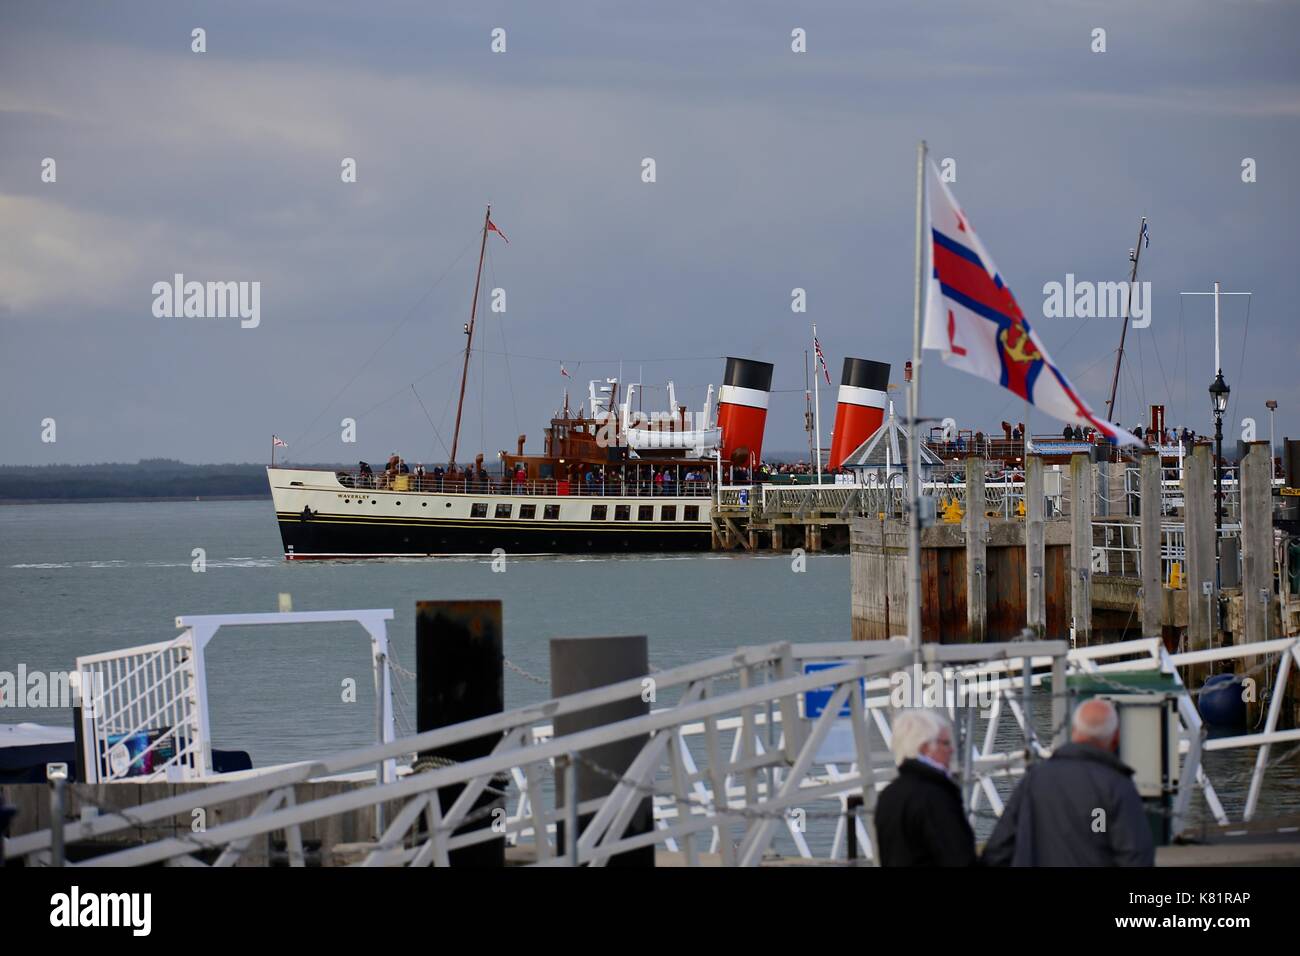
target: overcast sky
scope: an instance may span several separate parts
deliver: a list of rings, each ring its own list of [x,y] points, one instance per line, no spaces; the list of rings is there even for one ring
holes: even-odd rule
[[[576,396],[594,376],[677,383],[679,398],[698,408],[728,354],[776,363],[766,450],[802,449],[804,358],[814,320],[836,380],[845,354],[891,362],[898,383],[911,346],[916,141],[957,162],[954,192],[1056,360],[1098,410],[1105,403],[1120,321],[1043,318],[1044,282],[1123,279],[1141,215],[1152,222],[1140,278],[1152,282],[1152,326],[1130,332],[1117,418],[1131,427],[1148,402],[1167,402],[1170,422],[1210,431],[1208,387],[1213,377],[1211,300],[1178,296],[1213,284],[1255,293],[1223,302],[1223,367],[1234,397],[1233,423],[1252,415],[1268,438],[1267,398],[1279,401],[1277,437],[1300,434],[1296,157],[1300,144],[1300,5],[1266,0],[1166,2],[673,2],[93,3],[6,1],[0,16],[0,464],[126,461],[158,456],[197,462],[264,461],[274,431],[301,462],[445,458],[450,436],[484,203],[511,242],[491,240],[483,286],[506,289],[506,313],[480,312],[459,458],[510,447],[522,431],[534,451],[568,381]],[[178,273],[190,280],[260,282],[260,325],[242,329],[237,319],[156,318],[152,285]],[[1018,399],[935,361],[927,361],[923,411],[977,429],[1024,416]],[[827,444],[835,397],[823,389],[823,444]],[[790,311],[792,288],[807,289],[808,314]],[[341,442],[342,418],[358,419],[356,445]],[[356,159],[357,183],[341,182],[343,158]],[[791,51],[793,29],[806,30],[807,53]],[[643,158],[655,158],[657,182],[642,182]],[[1257,182],[1242,183],[1243,159],[1256,160]],[[195,27],[206,30],[206,53],[191,52]],[[1058,432],[1060,425],[1036,414],[1031,430]],[[57,441],[42,442],[42,420],[55,419]],[[56,160],[56,182],[41,181],[45,158]],[[506,53],[490,49],[496,27],[505,29]],[[1105,29],[1105,53],[1092,52],[1094,28]]]

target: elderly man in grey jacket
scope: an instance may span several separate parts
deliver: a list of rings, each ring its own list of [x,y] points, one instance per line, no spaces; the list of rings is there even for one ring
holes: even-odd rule
[[[1050,759],[1031,768],[1013,794],[983,852],[982,863],[995,866],[1153,866],[1155,849],[1140,797],[1132,779],[1133,771],[1118,759],[1119,721],[1115,708],[1107,700],[1095,699],[1083,703],[1074,713],[1072,742],[1057,748]]]

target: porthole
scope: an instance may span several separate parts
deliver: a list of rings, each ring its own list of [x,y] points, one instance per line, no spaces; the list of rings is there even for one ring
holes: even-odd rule
[[[395,501],[395,506],[400,506],[401,503],[400,500],[396,500],[398,501]]]
[[[422,507],[427,507],[427,502],[422,502]]]

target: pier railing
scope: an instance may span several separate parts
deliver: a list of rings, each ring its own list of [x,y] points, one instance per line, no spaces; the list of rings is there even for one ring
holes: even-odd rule
[[[7,856],[37,865],[53,862],[54,847],[94,840],[133,838],[179,819],[173,834],[94,857],[83,865],[234,864],[256,840],[283,832],[291,865],[304,865],[304,828],[340,815],[396,808],[359,852],[361,865],[448,865],[450,851],[494,840],[532,847],[536,865],[604,865],[614,854],[651,845],[680,850],[691,865],[711,850],[727,865],[757,865],[779,834],[789,834],[800,856],[817,855],[803,836],[810,821],[836,822],[836,836],[822,852],[842,859],[851,831],[867,860],[876,858],[873,816],[876,794],[895,776],[887,749],[899,706],[943,706],[954,720],[957,777],[971,818],[1000,815],[1007,786],[1066,737],[1072,708],[1066,673],[1083,675],[1118,694],[1150,692],[1124,683],[1126,673],[1147,670],[1163,673],[1177,688],[1179,768],[1170,813],[1175,834],[1188,824],[1191,797],[1198,788],[1218,824],[1231,818],[1202,759],[1207,752],[1256,747],[1256,761],[1240,816],[1248,822],[1255,815],[1274,745],[1300,741],[1300,730],[1277,729],[1290,668],[1300,665],[1300,640],[1292,638],[1171,655],[1156,638],[1070,650],[1063,641],[970,645],[925,645],[915,652],[899,640],[744,647],[734,653],[326,758],[223,781],[142,805],[92,816],[6,841]],[[1192,694],[1182,689],[1179,668],[1241,659],[1269,702],[1263,730],[1208,740]],[[490,754],[462,762],[438,761],[429,769],[376,780],[312,799],[301,785],[485,737],[497,741]],[[555,718],[642,696],[648,679],[677,703],[638,717],[562,735],[553,732]],[[189,825],[193,810],[235,806],[254,807],[250,814],[196,833]],[[634,739],[638,756],[617,772],[591,757],[598,748]],[[574,770],[580,763],[609,779],[606,795],[578,801]],[[655,810],[649,832],[628,831],[638,807],[648,799]],[[440,801],[439,788],[462,787],[454,801]],[[560,773],[569,779],[562,802],[554,783]],[[472,809],[485,795],[497,795],[496,805]],[[920,697],[926,685],[937,688],[935,701]],[[848,801],[861,797],[860,815]]]
[[[714,503],[722,510],[747,513],[759,516],[790,514],[805,516],[830,514],[839,517],[875,517],[881,513],[898,518],[905,513],[907,492],[901,479],[886,483],[771,485],[720,486]],[[1024,479],[985,482],[982,512],[998,514],[1007,519],[1023,516]],[[954,501],[967,511],[967,491],[964,482],[929,480],[922,484],[922,494],[937,498],[941,505]],[[1059,495],[1047,495],[1055,513],[1060,513]]]
[[[206,647],[222,627],[355,622],[365,630],[370,642],[376,694],[376,736],[379,741],[392,741],[395,736],[386,622],[394,616],[391,609],[370,610],[179,616],[174,621],[184,632],[171,640],[77,658],[77,673],[81,676],[83,703],[81,714],[84,778],[90,784],[130,780],[141,782],[201,780],[213,773],[210,724],[206,680]],[[391,777],[395,768],[391,764],[378,772]]]

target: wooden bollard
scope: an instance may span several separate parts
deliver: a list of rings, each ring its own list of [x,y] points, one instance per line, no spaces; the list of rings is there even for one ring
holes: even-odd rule
[[[647,637],[643,636],[557,638],[550,641],[552,696],[558,697],[620,682],[629,678],[649,678]],[[620,776],[626,772],[648,739],[644,736],[607,744],[580,752],[576,776],[578,803],[608,795],[617,783],[610,775]],[[644,693],[637,696],[554,718],[554,732],[557,737],[649,714],[653,695]],[[653,826],[652,801],[648,793],[638,806],[623,835],[630,836],[650,832]],[[654,846],[646,846],[609,857],[608,866],[655,866]],[[558,777],[556,793],[557,805],[566,805],[569,799],[563,777]],[[559,848],[567,848],[566,826],[562,819],[559,828]],[[577,828],[582,833],[594,815],[582,814]]]
[[[419,601],[416,616],[417,730],[423,732],[504,711],[502,604],[495,600],[474,601]],[[490,755],[501,736],[491,735],[421,752],[417,761],[437,765],[446,761],[460,763]],[[449,858],[451,866],[494,867],[505,866],[505,837],[450,851]],[[450,809],[465,787],[459,784],[438,789],[439,804],[444,813]],[[470,814],[488,807],[504,807],[504,798],[487,791],[475,801]],[[459,834],[492,827],[492,815],[487,815],[453,832]]]

